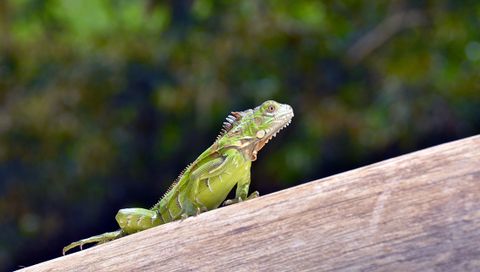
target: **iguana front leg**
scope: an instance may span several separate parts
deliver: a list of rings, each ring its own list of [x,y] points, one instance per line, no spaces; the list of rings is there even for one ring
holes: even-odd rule
[[[246,200],[255,198],[259,196],[259,192],[257,191],[252,192],[248,197],[248,192],[251,179],[250,175],[250,171],[246,171],[245,174],[240,180],[237,184],[236,194],[234,199],[225,200],[223,204],[225,206],[237,203]]]
[[[196,209],[196,215],[209,209],[198,199],[199,189],[199,185],[200,181],[214,177],[220,175],[224,171],[226,166],[231,159],[229,156],[221,156],[219,157],[212,157],[208,158],[196,169],[192,172],[190,177],[192,181],[190,190],[190,198],[192,202]]]

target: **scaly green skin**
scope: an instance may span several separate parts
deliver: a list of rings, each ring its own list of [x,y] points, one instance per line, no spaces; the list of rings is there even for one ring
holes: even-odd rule
[[[257,191],[248,196],[250,181],[250,169],[252,161],[256,160],[258,151],[279,131],[290,123],[293,116],[293,109],[288,105],[278,103],[270,100],[255,108],[240,112],[232,112],[224,123],[222,132],[214,143],[180,174],[169,190],[157,204],[150,209],[136,208],[120,209],[115,217],[121,230],[106,233],[71,243],[63,249],[63,254],[75,247],[90,243],[102,243],[119,238],[126,235],[140,231],[162,224],[196,215],[202,212],[217,208],[224,200],[233,187],[237,185],[235,199],[225,201],[223,205],[228,205],[259,196]]]

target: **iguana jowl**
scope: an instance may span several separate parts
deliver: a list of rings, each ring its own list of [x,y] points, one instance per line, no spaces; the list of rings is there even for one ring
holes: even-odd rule
[[[223,124],[223,129],[215,142],[184,170],[157,204],[150,209],[136,208],[120,209],[115,217],[121,230],[106,233],[71,243],[63,249],[63,254],[75,247],[90,243],[102,243],[119,238],[123,236],[176,220],[199,214],[204,211],[214,209],[220,206],[234,186],[237,185],[235,199],[225,200],[224,205],[228,205],[259,196],[257,190],[248,196],[250,181],[250,172],[251,162],[256,160],[258,151],[279,131],[290,123],[294,114],[291,106],[270,100],[255,108],[239,112],[232,112]]]

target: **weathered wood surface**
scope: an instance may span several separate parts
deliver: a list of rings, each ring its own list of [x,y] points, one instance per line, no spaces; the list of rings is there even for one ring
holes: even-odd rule
[[[102,245],[26,268],[26,271],[267,271],[480,271],[480,135],[434,147],[312,182],[239,204],[215,210],[181,222],[174,222]]]

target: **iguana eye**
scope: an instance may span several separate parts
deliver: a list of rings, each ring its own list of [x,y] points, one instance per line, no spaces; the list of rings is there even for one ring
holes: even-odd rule
[[[272,113],[276,110],[276,107],[273,105],[269,105],[267,108],[267,112]]]

